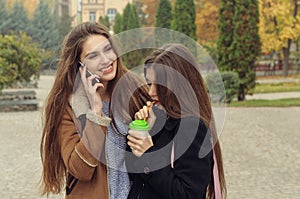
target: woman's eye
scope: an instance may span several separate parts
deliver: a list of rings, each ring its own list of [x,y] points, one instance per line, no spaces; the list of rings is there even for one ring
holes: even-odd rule
[[[108,53],[109,52],[112,50],[112,46],[110,45],[108,46],[104,49],[104,52]]]
[[[148,86],[151,86],[153,84],[151,83],[147,83]]]
[[[87,57],[89,59],[95,59],[97,56],[97,54],[92,54]]]

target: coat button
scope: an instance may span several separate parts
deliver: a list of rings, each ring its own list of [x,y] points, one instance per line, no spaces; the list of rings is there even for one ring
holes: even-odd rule
[[[150,171],[149,167],[144,167],[144,172],[147,176],[150,172]]]

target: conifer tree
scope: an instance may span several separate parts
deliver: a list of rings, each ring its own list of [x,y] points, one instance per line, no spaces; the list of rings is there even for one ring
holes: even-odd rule
[[[121,32],[122,32],[122,26],[123,28],[122,21],[122,14],[121,16],[118,12],[116,16],[117,17],[115,17],[113,30],[115,34],[117,34]]]
[[[128,23],[131,10],[131,5],[132,4],[128,3],[125,8],[123,12],[122,19],[123,23],[122,24],[122,31],[128,30]]]
[[[6,26],[7,32],[7,33],[11,31],[17,33],[18,33],[21,31],[27,33],[28,33],[29,29],[29,21],[27,12],[24,7],[22,2],[20,2],[16,1],[9,15]]]
[[[137,13],[136,6],[133,4],[132,3],[130,10],[129,18],[128,21],[127,30],[134,29],[134,28],[138,28],[140,27],[138,18]]]
[[[110,28],[110,24],[108,16],[107,15],[105,16],[100,16],[98,21],[102,24],[108,28]]]
[[[172,21],[171,26],[173,30],[186,34],[186,35],[195,40],[196,38],[196,23],[195,25],[196,14],[194,2],[193,0],[176,0],[174,8]]]
[[[168,41],[170,36],[169,37],[168,31],[161,30],[160,28],[162,28],[171,29],[172,15],[172,9],[171,4],[169,0],[160,0],[156,13],[156,20],[155,27],[157,27],[159,28],[155,30],[155,37],[157,46],[161,46],[162,45],[167,41]]]
[[[5,0],[0,0],[0,34],[4,35],[5,33],[6,35],[7,28],[8,30],[7,25],[9,17],[9,13],[8,12],[5,4],[6,4]]]
[[[47,4],[43,1],[39,1],[38,7],[36,9],[34,13],[32,24],[31,33],[32,38],[39,43],[41,48],[55,51],[58,49],[59,43],[59,33],[55,19],[54,15],[51,13],[49,8]]]
[[[56,24],[58,31],[59,35],[59,39],[60,43],[62,42],[64,38],[72,28],[72,22],[76,16],[71,16],[67,13],[63,12],[62,15],[59,15],[58,12],[58,8],[57,6],[54,12],[54,13]]]
[[[254,67],[255,69],[255,62],[257,58],[260,54],[261,45],[258,33],[259,14],[258,5],[258,0],[236,0],[235,10],[233,19],[234,21],[234,31],[233,42],[231,48],[234,50],[232,56],[231,70],[237,72],[240,79],[240,86],[238,96],[238,100],[245,100],[245,94],[252,93],[255,86],[255,79],[256,77]]]
[[[137,15],[136,6],[133,4],[127,4],[123,14],[123,28],[125,27],[127,28],[122,30],[124,31],[128,31],[128,30],[137,29],[133,32],[131,32],[131,31],[123,33],[124,37],[127,42],[123,46],[124,52],[131,51],[129,52],[123,56],[123,59],[125,64],[129,69],[136,66],[140,65],[142,60],[141,53],[139,49],[139,45],[141,44],[141,34],[139,30],[136,28],[140,27]]]
[[[155,27],[158,27],[170,29],[171,27],[172,15],[172,11],[171,4],[169,0],[160,0],[156,13],[156,20]]]
[[[233,49],[232,50],[231,45],[233,41],[234,29],[234,25],[233,18],[234,14],[235,0],[222,0],[221,5],[219,11],[219,22],[218,26],[219,32],[219,37],[217,43],[217,62],[219,70],[224,71],[230,71],[231,69]]]

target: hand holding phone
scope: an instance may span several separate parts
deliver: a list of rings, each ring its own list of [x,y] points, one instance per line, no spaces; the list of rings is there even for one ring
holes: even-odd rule
[[[92,80],[92,85],[93,87],[96,83],[100,83],[100,79],[96,77]],[[86,70],[86,78],[90,77],[90,76],[94,74],[91,72],[87,69]],[[83,67],[85,66],[86,65],[81,62],[79,62],[82,68]]]

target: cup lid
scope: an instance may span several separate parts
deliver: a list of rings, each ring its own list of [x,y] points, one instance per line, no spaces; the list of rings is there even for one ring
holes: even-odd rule
[[[147,122],[143,120],[136,120],[132,121],[129,125],[129,128],[133,130],[149,130],[150,127],[149,126]]]

